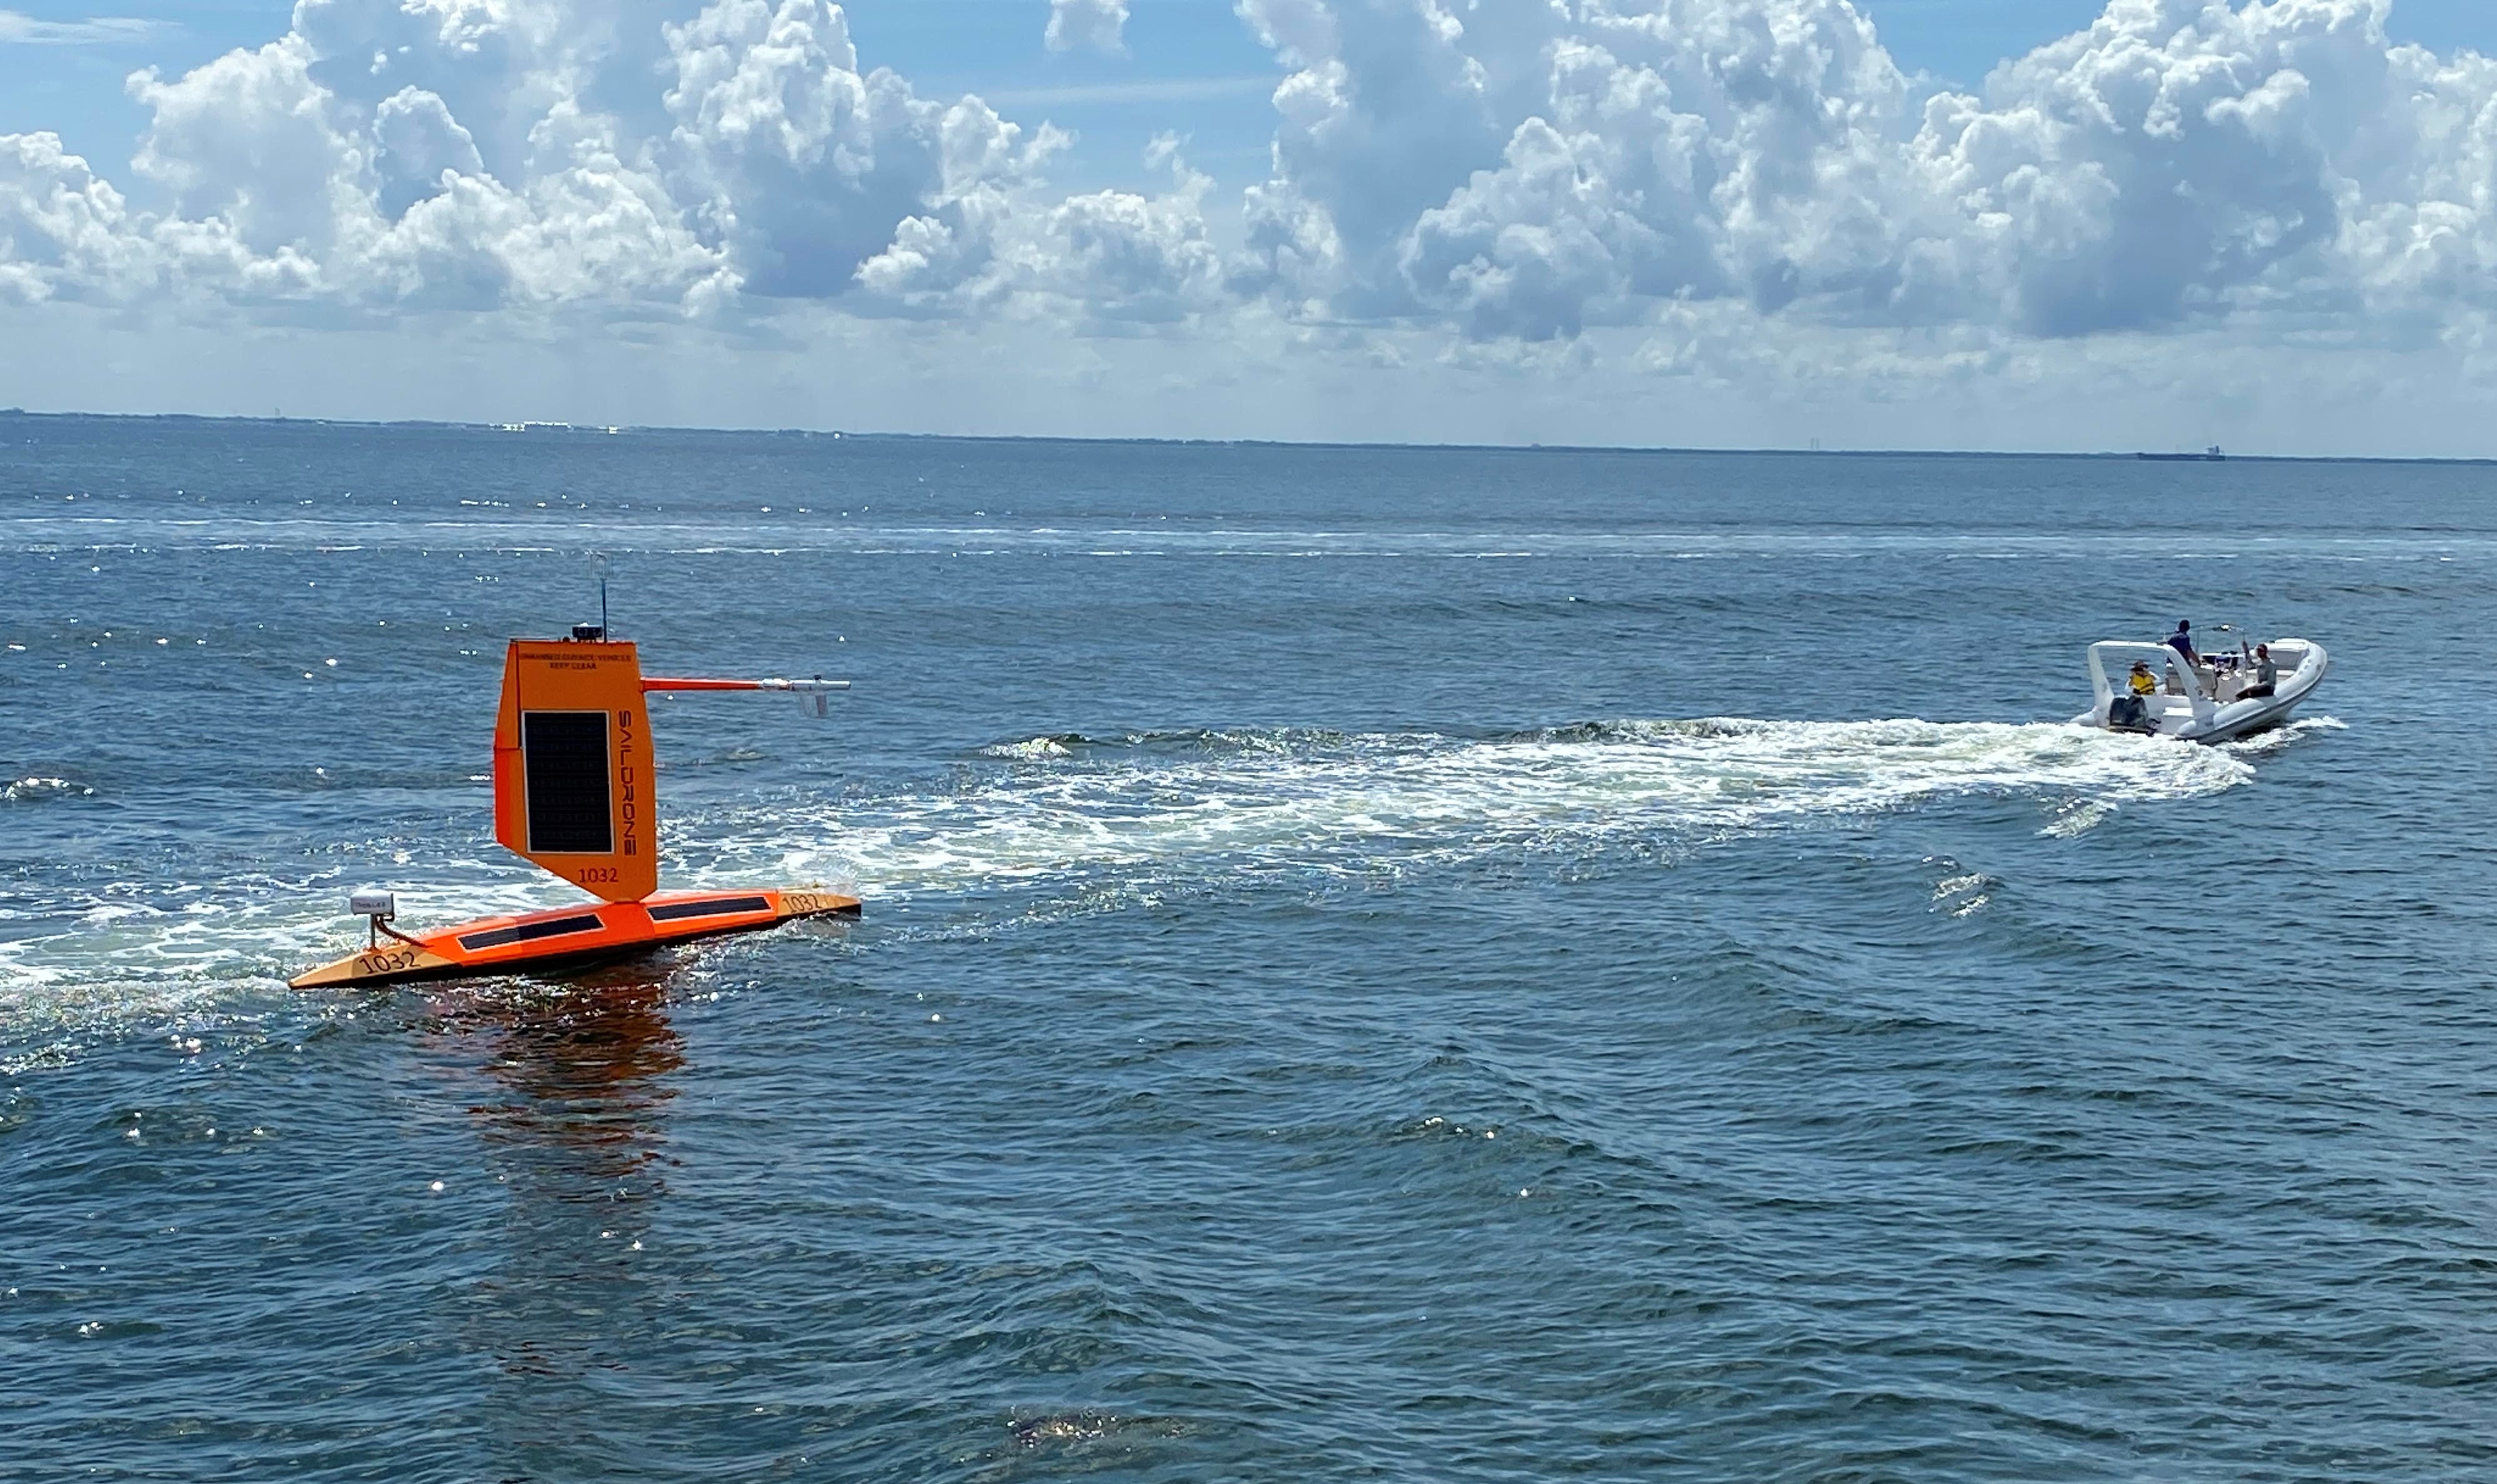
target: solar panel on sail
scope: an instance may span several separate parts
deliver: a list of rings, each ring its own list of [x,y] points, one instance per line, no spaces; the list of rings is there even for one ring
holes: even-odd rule
[[[601,854],[613,850],[608,737],[609,719],[606,711],[532,710],[521,714],[529,852]]]

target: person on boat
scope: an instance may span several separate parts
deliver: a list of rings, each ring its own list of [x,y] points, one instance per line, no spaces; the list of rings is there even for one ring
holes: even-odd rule
[[[2147,732],[2156,730],[2148,709],[2148,698],[2157,693],[2159,682],[2152,675],[2146,662],[2135,661],[2127,677],[2125,692],[2110,698],[2105,721],[2111,729],[2137,732]]]
[[[2220,679],[2215,665],[2206,666],[2205,659],[2196,648],[2190,630],[2190,620],[2180,618],[2176,628],[2164,643],[2184,661],[2186,688],[2177,688],[2177,694],[2197,693],[2217,700]]]
[[[2270,656],[2267,645],[2257,644],[2248,654],[2241,640],[2240,649],[2253,676],[2253,682],[2239,691],[2236,700],[2276,695],[2277,666]]]

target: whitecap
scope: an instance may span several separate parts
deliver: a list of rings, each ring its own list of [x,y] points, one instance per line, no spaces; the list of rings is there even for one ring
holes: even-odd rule
[[[60,777],[27,776],[0,786],[0,801],[12,803],[33,803],[58,799],[92,797],[96,793],[92,787]]]
[[[2094,828],[2115,812],[2117,805],[2109,801],[2083,798],[2066,800],[2056,806],[2050,821],[2037,832],[2041,837],[2068,838],[2076,837]]]

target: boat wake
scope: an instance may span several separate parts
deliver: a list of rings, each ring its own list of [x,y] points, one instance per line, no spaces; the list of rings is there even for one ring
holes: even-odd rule
[[[849,872],[871,897],[958,892],[1006,881],[1116,870],[1166,876],[1252,871],[1351,876],[1525,851],[1590,852],[1626,839],[1667,846],[1840,817],[1872,815],[1966,796],[2031,797],[2067,822],[2074,800],[2104,811],[2123,803],[2208,794],[2251,779],[2254,770],[2236,756],[2068,726],[1913,721],[1794,722],[1721,719],[1591,723],[1471,740],[1429,734],[1339,734],[1310,731],[1141,733],[1106,739],[1065,734],[999,743],[984,754],[1016,765],[973,774],[953,789],[901,801],[758,806],[721,817],[701,871]]]
[[[1719,840],[1987,798],[2027,803],[2046,837],[2077,836],[2128,804],[2216,794],[2255,776],[2243,753],[2057,724],[1715,720],[1616,720],[1484,737],[1288,729],[1048,736],[1000,742],[943,783],[878,795],[785,794],[732,807],[671,814],[667,873],[680,887],[822,881],[880,902],[984,920],[1112,908],[1179,892],[1380,881],[1481,861],[1686,858]],[[309,870],[242,873],[168,888],[86,884],[0,904],[0,1060],[84,1025],[212,1013],[238,995],[268,1005],[285,976],[346,941],[355,926],[338,915],[347,886],[387,880],[412,919],[446,920],[560,904],[569,896],[471,836],[422,841],[402,836],[339,849]]]
[[[2334,716],[2320,715],[2295,719],[2282,726],[2219,744],[2220,749],[2237,757],[2255,757],[2273,753],[2302,739],[2320,732],[2347,730],[2347,724]]]

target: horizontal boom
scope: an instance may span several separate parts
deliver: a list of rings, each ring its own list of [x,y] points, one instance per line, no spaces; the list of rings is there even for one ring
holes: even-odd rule
[[[721,691],[765,690],[800,693],[816,693],[846,690],[852,686],[849,680],[830,680],[819,678],[805,679],[741,679],[690,678],[644,677],[641,682],[643,691]]]

